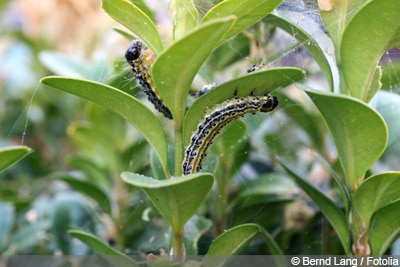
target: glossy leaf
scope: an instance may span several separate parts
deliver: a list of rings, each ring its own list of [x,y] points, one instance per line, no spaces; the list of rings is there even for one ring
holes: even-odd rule
[[[154,63],[152,70],[153,78],[155,85],[166,104],[170,109],[175,120],[179,120],[182,116],[176,114],[181,114],[185,111],[187,96],[193,79],[201,66],[212,50],[215,49],[216,45],[233,24],[235,20],[233,17],[226,18],[212,21],[203,25],[181,39],[174,43],[161,54]]]
[[[388,128],[389,137],[388,139],[388,143],[387,147],[389,147],[400,140],[400,123],[399,119],[400,115],[400,95],[391,92],[379,91],[371,101],[370,105],[372,106],[381,114],[385,121]]]
[[[160,121],[145,105],[135,98],[115,88],[106,85],[85,80],[74,79],[62,77],[46,77],[41,80],[41,83],[49,87],[64,91],[81,97],[101,105],[112,111],[117,113],[137,128],[152,146],[159,158],[163,167],[164,172],[168,174],[167,167],[167,143],[165,133]]]
[[[31,149],[29,147],[23,146],[8,146],[10,147],[5,147],[0,149],[0,173],[13,165],[30,153],[31,153]]]
[[[350,239],[348,225],[345,215],[343,213],[337,205],[321,191],[313,185],[301,174],[292,166],[286,162],[282,159],[278,159],[281,164],[288,173],[294,178],[296,182],[307,194],[314,202],[316,204],[335,230],[346,254],[350,255]]]
[[[199,15],[197,10],[194,5],[193,0],[172,0],[170,8],[172,14],[171,14],[173,26],[173,30],[174,40],[177,40],[183,37],[188,32],[194,28],[198,24]]]
[[[400,201],[395,201],[377,210],[373,217],[371,221],[369,242],[371,249],[372,255],[383,255],[390,247],[394,241],[398,238],[400,231],[400,221],[395,219],[400,217]]]
[[[247,97],[254,90],[254,95],[262,95],[267,92],[271,92],[278,88],[284,87],[294,82],[299,81],[304,78],[304,73],[301,69],[293,68],[273,68],[255,72],[249,74],[229,81],[218,86],[195,101],[186,113],[185,118],[183,134],[184,138],[184,145],[186,145],[190,142],[190,138],[193,132],[196,130],[198,122],[204,117],[206,110],[217,104],[221,103],[227,99],[233,99],[235,89],[237,88],[238,96]]]
[[[127,172],[123,172],[121,176],[124,181],[143,190],[157,209],[163,216],[173,229],[181,229],[184,225],[195,213],[208,194],[214,182],[214,178],[212,174],[206,173],[197,173],[182,177],[174,177],[173,179],[163,180],[157,180],[150,177],[146,177],[141,175]]]
[[[372,216],[376,212],[381,208],[395,201],[400,201],[400,191],[398,190],[400,187],[400,172],[388,172],[386,173],[380,173],[369,178],[362,183],[356,191],[353,198],[352,214],[356,237],[357,236],[365,232],[369,227]]]
[[[113,266],[133,267],[138,266],[133,260],[121,252],[116,250],[97,237],[91,234],[82,231],[76,230],[69,230],[68,233],[72,236],[78,239],[87,245],[96,253],[103,256],[106,260],[107,258]]]
[[[280,17],[270,14],[264,21],[268,23],[272,24],[284,30],[289,34],[293,35],[300,43],[302,45],[307,49],[314,59],[318,64],[322,72],[325,76],[332,91],[334,90],[335,85],[339,83],[338,78],[336,74],[337,80],[334,80],[332,72],[338,73],[338,71],[335,60],[322,49],[314,38],[296,24],[290,21]]]
[[[338,152],[341,165],[343,169],[346,183],[349,188],[354,191],[360,178],[362,178],[367,170],[371,167],[382,154],[386,148],[388,135],[386,126],[382,117],[374,110],[361,101],[347,96],[321,92],[317,91],[305,90],[309,96],[321,113],[332,135]]]
[[[248,0],[244,1],[240,0],[226,0],[219,3],[206,13],[202,20],[202,24],[218,18],[222,18],[233,15],[238,18],[236,23],[226,34],[220,42],[221,43],[231,38],[259,21],[273,11],[283,0]]]
[[[126,0],[103,0],[102,5],[105,11],[115,20],[130,30],[148,46],[155,54],[159,54],[162,50],[162,44],[157,28],[154,24],[152,20],[140,9],[132,3]]]
[[[380,76],[376,74],[378,63],[383,53],[399,44],[400,38],[400,20],[398,19],[400,15],[400,6],[397,0],[381,0],[379,1],[373,1],[367,4],[362,8],[358,12],[349,23],[345,29],[340,47],[340,52],[341,68],[346,84],[347,90],[355,97],[367,102],[373,97],[379,88],[372,85],[378,81]]]

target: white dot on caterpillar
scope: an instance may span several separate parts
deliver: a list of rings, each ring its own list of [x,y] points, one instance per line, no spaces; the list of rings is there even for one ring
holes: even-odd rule
[[[186,149],[186,157],[182,166],[183,168],[183,174],[189,174],[195,171],[199,171],[201,168],[201,163],[206,153],[207,148],[212,144],[213,139],[219,132],[221,128],[233,120],[243,116],[248,113],[255,113],[259,111],[264,112],[272,111],[278,104],[278,99],[267,94],[263,96],[254,96],[254,88],[248,98],[241,98],[237,96],[237,89],[235,89],[234,95],[234,99],[225,101],[222,105],[217,105],[212,112],[205,117],[204,121],[199,124],[197,128],[197,132],[192,136],[190,145]],[[191,156],[193,151],[196,151],[195,156]]]

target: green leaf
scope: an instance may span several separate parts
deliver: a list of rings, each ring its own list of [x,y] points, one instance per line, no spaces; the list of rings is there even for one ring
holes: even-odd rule
[[[353,0],[351,1],[322,1],[318,2],[321,16],[332,40],[334,44],[337,52],[339,50],[339,46],[342,35],[345,28],[348,23],[362,6],[373,0]]]
[[[98,254],[103,256],[105,259],[109,260],[111,264],[118,267],[121,266],[140,266],[130,258],[126,255],[116,250],[97,237],[91,234],[82,231],[76,230],[69,230],[68,233],[72,236],[80,240],[87,245],[94,251]]]
[[[198,122],[203,118],[206,111],[215,105],[221,103],[227,99],[232,99],[235,90],[237,87],[238,96],[246,97],[254,90],[254,95],[261,95],[281,87],[284,87],[296,81],[298,81],[304,78],[304,73],[301,69],[293,68],[274,68],[261,71],[253,72],[249,74],[229,81],[218,86],[201,97],[194,102],[187,112],[185,116],[183,135],[184,145],[186,145],[190,142],[190,138],[193,132],[196,130]]]
[[[32,150],[28,147],[24,146],[8,146],[10,147],[1,148],[0,151],[0,173],[13,165],[30,153],[31,153]]]
[[[391,92],[379,91],[371,101],[370,104],[373,107],[381,114],[385,121],[388,128],[389,137],[388,139],[388,143],[387,147],[389,147],[400,140],[400,123],[399,119],[400,115],[400,95]]]
[[[202,20],[202,24],[218,18],[222,18],[233,15],[237,17],[237,21],[234,26],[230,29],[219,43],[222,43],[248,28],[259,21],[273,11],[283,0],[245,0],[247,1],[239,0],[226,0],[222,1],[206,13]]]
[[[103,0],[102,5],[105,11],[115,20],[130,30],[136,35],[157,55],[162,51],[162,43],[157,29],[152,20],[140,9],[132,3],[126,0]]]
[[[182,177],[174,177],[173,179],[163,180],[157,180],[150,177],[146,177],[138,174],[124,172],[120,175],[124,181],[139,188],[146,193],[149,198],[160,213],[170,225],[172,229],[181,229],[188,220],[192,217],[206,197],[212,187],[214,180],[213,175],[208,173],[197,173]]]
[[[191,30],[196,26],[198,22],[199,16],[198,12],[194,5],[193,0],[172,0],[171,3],[170,9],[172,13],[171,15],[172,19],[173,27],[173,32],[174,40],[177,40],[185,36],[185,34]]]
[[[288,163],[282,159],[278,159],[281,164],[284,168],[295,180],[297,184],[301,187],[320,209],[335,230],[346,254],[349,255],[351,254],[350,247],[350,239],[348,226],[346,218],[343,213],[340,209],[331,199],[324,195],[325,194],[315,187],[301,174],[292,166]]]
[[[232,228],[222,234],[215,239],[209,249],[205,257],[203,262],[205,266],[227,266],[226,264],[231,260],[228,256],[236,255],[243,251],[248,245],[253,238],[259,233],[261,233],[265,240],[270,251],[272,255],[283,255],[283,253],[270,234],[257,224],[243,224]],[[283,264],[278,266],[284,266]]]
[[[93,183],[87,181],[81,180],[76,179],[69,176],[64,176],[65,175],[56,178],[62,180],[68,184],[71,188],[78,192],[80,192],[91,198],[96,201],[96,202],[101,208],[105,212],[111,215],[111,204],[109,199],[106,193]]]
[[[232,228],[222,234],[215,239],[211,245],[206,255],[209,256],[217,256],[222,255],[226,256],[233,255],[237,255],[247,247],[250,242],[260,231],[260,227],[255,224],[243,224]],[[207,256],[204,260],[205,261],[207,260]]]
[[[375,256],[382,255],[386,252],[399,235],[400,231],[400,220],[393,220],[393,218],[400,218],[400,201],[396,201],[391,203],[376,211],[371,221],[369,242],[371,249],[371,254]]]
[[[292,35],[307,49],[314,59],[318,64],[322,72],[325,76],[332,91],[334,90],[335,84],[339,84],[339,81],[333,81],[332,68],[338,73],[337,67],[334,61],[327,59],[330,57],[327,52],[323,51],[315,39],[297,25],[290,21],[285,19],[271,14],[264,21],[268,23],[272,24],[282,29],[288,33]]]
[[[400,6],[397,0],[381,0],[379,1],[373,1],[367,4],[361,9],[358,12],[349,23],[345,29],[340,47],[340,52],[341,68],[347,88],[351,95],[364,101],[368,102],[378,90],[377,86],[372,86],[380,76],[376,74],[379,61],[383,53],[389,49],[395,47],[400,42],[400,20],[398,19],[400,15]]]
[[[0,251],[2,251],[2,249],[1,249],[6,243],[7,238],[13,226],[15,219],[15,211],[14,206],[10,203],[0,203],[0,215],[1,213],[0,220]]]
[[[175,120],[181,118],[186,106],[186,102],[188,93],[193,80],[200,67],[222,37],[228,30],[232,26],[235,21],[233,17],[215,20],[203,25],[181,39],[174,43],[168,48],[158,57],[153,66],[152,71],[154,83],[160,95],[170,109]]]
[[[135,98],[115,88],[106,85],[85,80],[74,79],[62,77],[46,77],[41,80],[41,83],[49,87],[73,94],[94,102],[103,106],[112,111],[117,113],[137,128],[143,135],[153,148],[160,159],[163,169],[166,174],[168,173],[167,164],[168,164],[167,153],[167,142],[164,130],[159,119],[145,105]]]
[[[305,90],[309,96],[321,113],[333,137],[338,153],[340,162],[344,172],[346,184],[353,191],[356,189],[359,179],[363,177],[365,173],[380,157],[386,148],[388,135],[387,128],[383,119],[377,112],[364,103],[356,99],[347,96],[309,90]]]
[[[381,208],[395,201],[400,201],[400,191],[398,190],[400,187],[400,172],[388,172],[386,173],[380,173],[369,178],[362,183],[356,191],[353,197],[352,214],[356,238],[365,232],[369,227],[372,216],[376,212]],[[393,214],[391,218],[393,218]]]

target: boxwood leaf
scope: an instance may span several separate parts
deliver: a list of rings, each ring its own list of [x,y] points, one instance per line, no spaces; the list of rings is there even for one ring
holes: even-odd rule
[[[369,241],[372,255],[383,255],[389,248],[394,241],[398,238],[400,230],[400,220],[393,220],[393,218],[399,218],[400,214],[400,201],[396,201],[389,204],[377,210],[373,217],[371,221],[370,230],[370,234]]]
[[[164,172],[168,174],[167,163],[167,143],[165,133],[160,121],[145,105],[135,98],[113,87],[91,81],[61,77],[54,77],[46,77],[41,80],[41,83],[51,88],[53,88],[82,97],[83,98],[95,102],[120,115],[138,129],[143,135],[153,148],[157,154],[163,167]]]
[[[206,173],[197,173],[182,177],[174,177],[173,179],[163,180],[158,180],[150,177],[146,177],[135,173],[124,172],[120,175],[124,181],[139,188],[146,193],[149,198],[160,213],[170,225],[172,229],[182,229],[184,225],[195,213],[208,194],[214,182],[214,178],[212,174]]]
[[[221,43],[231,38],[254,24],[258,22],[265,17],[277,7],[283,0],[248,0],[244,1],[240,0],[226,0],[221,2],[208,11],[202,20],[202,23],[215,19],[233,15],[237,17],[238,19],[235,25],[228,31],[224,37],[220,42]]]
[[[379,60],[385,51],[398,45],[400,40],[400,20],[398,19],[400,15],[400,6],[397,0],[382,0],[378,1],[373,1],[368,3],[355,14],[353,18],[348,24],[344,32],[340,47],[340,54],[341,68],[346,84],[346,89],[355,97],[367,102],[372,98],[379,88],[376,84],[380,77],[377,73]]]
[[[204,24],[174,43],[159,56],[155,62],[152,69],[153,79],[156,87],[160,95],[170,109],[173,116],[176,122],[180,123],[181,118],[186,106],[187,95],[193,80],[200,67],[222,37],[229,29],[235,21],[234,17],[210,21],[209,23]]]
[[[162,43],[157,29],[152,20],[137,6],[131,2],[126,0],[103,0],[102,5],[105,11],[115,20],[130,30],[142,40],[155,54],[159,54],[162,50]]]
[[[116,250],[97,237],[89,233],[78,230],[68,230],[68,234],[78,239],[87,245],[94,251],[98,254],[101,255],[110,262],[114,266],[133,267],[140,266],[134,261],[126,255]]]
[[[354,98],[348,96],[309,90],[305,90],[309,96],[321,113],[332,135],[338,152],[341,165],[343,169],[346,183],[349,188],[354,191],[360,178],[362,178],[367,170],[371,167],[382,154],[386,148],[388,137],[388,131],[385,123],[382,117],[374,110],[364,103]]]
[[[227,99],[232,99],[236,88],[237,90],[238,96],[247,97],[254,90],[254,95],[261,95],[281,87],[284,87],[296,81],[299,81],[304,78],[304,73],[301,69],[293,68],[274,68],[261,71],[253,72],[249,74],[229,81],[218,86],[196,100],[189,109],[185,115],[183,135],[184,137],[184,144],[187,145],[193,132],[196,130],[198,122],[203,118],[206,111],[215,105],[221,103]]]
[[[10,167],[16,163],[27,155],[31,152],[31,148],[24,146],[11,146],[0,149],[0,172],[1,172]]]

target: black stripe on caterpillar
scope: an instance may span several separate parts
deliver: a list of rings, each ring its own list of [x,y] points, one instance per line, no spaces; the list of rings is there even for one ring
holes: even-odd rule
[[[163,103],[162,99],[154,86],[150,72],[150,67],[154,60],[154,53],[150,49],[144,50],[143,47],[143,43],[139,40],[133,40],[130,44],[125,54],[125,57],[130,66],[130,69],[134,72],[137,79],[141,87],[148,97],[149,101],[153,103],[154,107],[166,117],[172,120],[172,115],[168,107]]]
[[[254,96],[253,91],[250,96],[243,98],[237,96],[237,89],[235,89],[234,98],[231,100],[226,100],[223,104],[216,105],[213,109],[198,126],[197,131],[191,136],[191,142],[185,150],[185,158],[182,165],[184,175],[186,175],[200,171],[202,167],[201,164],[203,159],[205,158],[207,149],[211,145],[214,138],[225,125],[237,118],[243,117],[246,114],[250,113],[254,114],[257,112],[269,112],[273,110],[277,107],[279,102],[277,97],[271,96],[267,93],[262,96]]]

